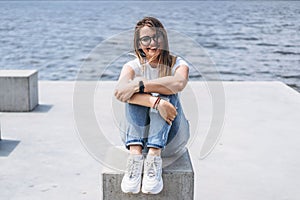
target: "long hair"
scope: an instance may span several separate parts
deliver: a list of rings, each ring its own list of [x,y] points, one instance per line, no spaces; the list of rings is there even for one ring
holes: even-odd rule
[[[141,63],[143,68],[142,70],[145,71],[145,56],[144,52],[140,48],[140,29],[145,26],[152,27],[156,29],[156,33],[160,32],[161,35],[162,33],[163,39],[163,49],[161,49],[161,52],[158,56],[157,54],[158,62],[159,77],[170,76],[172,72],[172,66],[176,57],[170,55],[169,48],[167,33],[164,27],[161,22],[157,19],[153,17],[145,17],[136,24],[134,35],[134,49],[135,53],[139,59],[140,63]]]

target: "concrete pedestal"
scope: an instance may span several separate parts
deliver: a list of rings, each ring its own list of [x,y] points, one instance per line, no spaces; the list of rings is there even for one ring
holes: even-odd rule
[[[5,112],[24,112],[33,110],[38,104],[38,72],[35,70],[0,70],[0,111]]]
[[[184,152],[184,153],[175,160],[171,158],[163,158],[163,162],[168,162],[172,163],[163,169],[163,173],[164,187],[161,193],[154,195],[144,194],[141,192],[138,194],[126,194],[121,191],[121,183],[124,173],[120,172],[114,172],[110,170],[104,170],[102,173],[103,196],[103,200],[121,199],[124,200],[171,200],[192,200],[194,196],[194,173],[190,158],[188,150]]]

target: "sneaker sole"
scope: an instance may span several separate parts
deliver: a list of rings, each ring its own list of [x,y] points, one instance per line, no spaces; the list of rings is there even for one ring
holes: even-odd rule
[[[130,194],[136,194],[140,193],[140,190],[134,191],[126,191],[122,190],[123,193]]]
[[[130,194],[138,194],[139,193],[141,189],[141,185],[140,185],[134,189],[130,190],[127,190],[123,188],[122,183],[121,185],[121,189],[123,193]]]
[[[142,186],[142,193],[147,194],[159,194],[163,189],[163,182],[162,182],[159,188],[153,191],[149,191],[145,190]]]
[[[139,194],[140,192],[141,191],[137,192],[124,192],[123,190],[123,193],[131,195],[129,194]]]

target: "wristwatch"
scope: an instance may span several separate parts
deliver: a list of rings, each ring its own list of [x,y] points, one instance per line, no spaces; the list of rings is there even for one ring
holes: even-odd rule
[[[145,87],[143,81],[139,81],[139,93],[144,93],[144,89]]]

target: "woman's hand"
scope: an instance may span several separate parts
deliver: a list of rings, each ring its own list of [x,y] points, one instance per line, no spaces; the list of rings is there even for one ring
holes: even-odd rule
[[[114,94],[117,99],[123,102],[127,102],[134,94],[139,92],[139,83],[140,81],[144,81],[144,84],[147,80],[148,79],[141,77],[137,77],[133,80],[131,80],[124,82],[126,81],[120,81],[120,82],[116,88]]]
[[[165,100],[161,99],[159,103],[157,108],[162,118],[170,125],[172,125],[172,122],[175,118],[177,114],[176,108],[169,102]]]
[[[138,81],[132,81],[128,83],[119,84],[117,88],[116,87],[115,92],[114,94],[117,99],[123,102],[127,102],[133,95],[139,91],[139,85]]]

